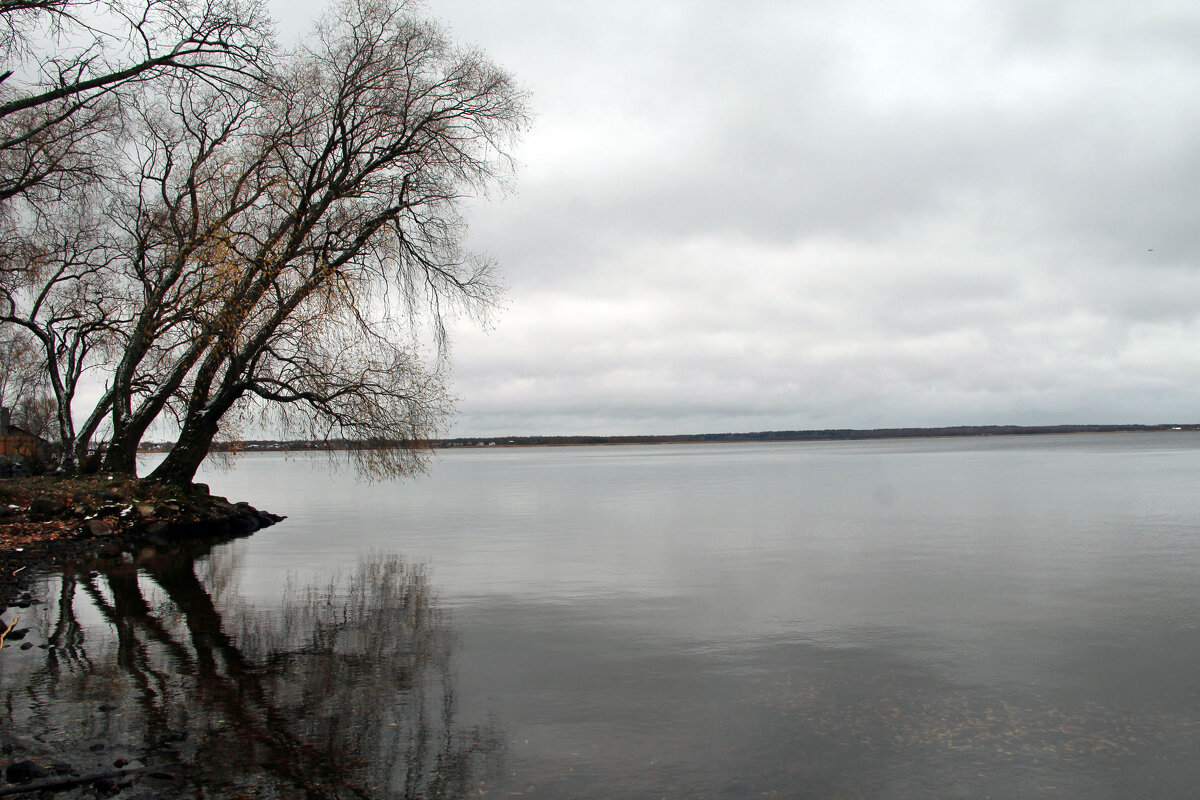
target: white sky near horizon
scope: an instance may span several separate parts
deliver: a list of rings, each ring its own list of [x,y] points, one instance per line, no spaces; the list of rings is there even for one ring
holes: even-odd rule
[[[535,123],[514,153],[521,164],[511,193],[471,203],[469,246],[497,260],[507,289],[503,310],[485,331],[464,320],[453,326],[453,391],[461,400],[452,435],[661,433],[981,424],[1148,423],[1200,421],[1200,4],[1185,2],[917,0],[739,0],[426,0],[423,13],[442,21],[457,42],[477,45],[530,92]],[[285,37],[301,31],[325,3],[273,1]]]

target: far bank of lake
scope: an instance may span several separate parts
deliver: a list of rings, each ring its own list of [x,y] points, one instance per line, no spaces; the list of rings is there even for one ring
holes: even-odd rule
[[[420,446],[432,449],[495,447],[630,445],[801,442],[1009,436],[1170,432],[1197,431],[1200,425],[1190,424],[1081,424],[1036,426],[994,425],[860,429],[775,430],[770,431],[649,435],[561,435],[479,436],[436,439],[422,442]],[[333,451],[357,449],[363,444],[339,440],[319,441],[242,440],[222,442],[213,447],[220,452],[258,452]],[[161,453],[170,449],[171,442],[146,442],[142,448],[145,453]]]

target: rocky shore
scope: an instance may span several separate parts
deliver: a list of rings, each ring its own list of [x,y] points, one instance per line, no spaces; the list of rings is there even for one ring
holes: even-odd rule
[[[71,561],[85,561],[94,557],[109,557],[134,550],[140,543],[166,544],[199,537],[211,538],[244,536],[284,519],[280,516],[261,511],[243,502],[235,503],[210,493],[204,483],[184,487],[123,477],[96,475],[77,478],[36,477],[0,480],[0,609],[29,602],[28,583],[41,571]]]

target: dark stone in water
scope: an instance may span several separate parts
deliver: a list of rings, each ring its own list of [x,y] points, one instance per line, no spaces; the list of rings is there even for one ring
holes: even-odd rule
[[[168,531],[170,527],[169,523],[160,520],[150,523],[146,528],[144,533],[148,536],[160,536]]]
[[[234,517],[229,523],[230,532],[236,535],[246,535],[257,531],[261,526],[257,517],[252,515]]]
[[[35,762],[29,760],[14,763],[8,766],[5,772],[5,777],[9,784],[29,782],[31,780],[44,778],[48,776],[47,771]]]
[[[96,553],[100,558],[113,558],[120,555],[122,551],[121,544],[119,541],[106,540],[97,548]]]
[[[109,778],[100,778],[93,782],[92,786],[96,793],[102,795],[108,795],[120,793],[121,789],[130,785],[130,781],[119,782]]]
[[[5,637],[7,641],[18,641],[25,638],[31,629],[27,627],[10,631]]]

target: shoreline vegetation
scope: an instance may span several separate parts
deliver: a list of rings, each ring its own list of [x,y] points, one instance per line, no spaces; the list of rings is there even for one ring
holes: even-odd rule
[[[76,477],[42,476],[0,479],[0,614],[9,606],[19,609],[37,601],[28,592],[32,579],[46,569],[134,552],[146,545],[169,547],[199,539],[229,539],[245,536],[285,518],[258,510],[249,504],[211,495],[205,483],[182,487],[149,480],[100,474]],[[3,634],[7,619],[0,627]]]
[[[1029,435],[1053,435],[1095,433],[1171,432],[1200,430],[1200,423],[1181,424],[1107,424],[1030,426],[1006,425],[849,429],[796,430],[723,433],[646,435],[587,435],[477,436],[423,440],[416,446],[432,449],[497,446],[525,447],[536,446],[553,446],[724,443],[872,440],[885,439],[974,437]],[[239,440],[213,443],[212,452],[295,451],[330,451],[413,447],[413,443],[401,440],[383,441],[328,440]],[[142,442],[140,452],[150,453],[170,451],[170,442]]]

